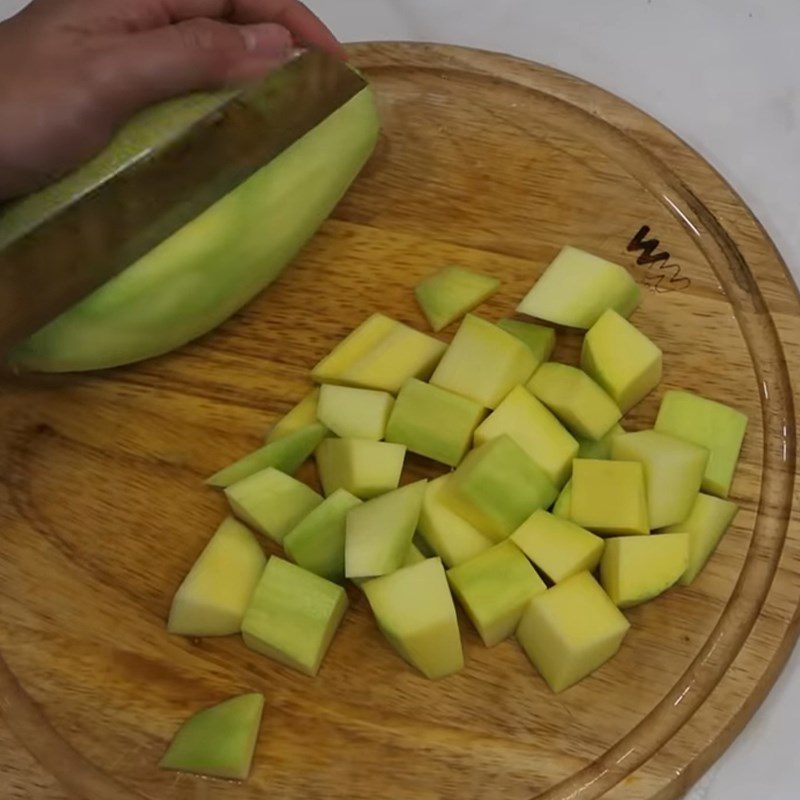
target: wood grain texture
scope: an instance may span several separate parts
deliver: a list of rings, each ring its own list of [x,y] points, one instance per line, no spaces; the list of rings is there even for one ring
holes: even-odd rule
[[[216,332],[170,356],[97,375],[5,380],[1,398],[0,709],[19,746],[0,728],[0,782],[8,798],[336,798],[560,800],[665,800],[679,796],[727,746],[765,696],[795,642],[800,598],[800,518],[796,506],[796,436],[792,381],[800,376],[800,301],[777,253],[749,211],[711,167],[659,124],[612,95],[548,68],[488,53],[430,45],[364,44],[351,51],[378,90],[385,131],[375,157],[333,216],[276,285]],[[491,319],[506,315],[565,242],[624,264],[648,290],[633,320],[665,350],[663,385],[628,415],[628,428],[650,426],[665,389],[688,388],[743,409],[751,421],[731,495],[743,509],[698,581],[626,613],[633,625],[618,657],[563,695],[552,695],[512,640],[487,651],[465,619],[461,619],[467,665],[461,674],[433,683],[412,672],[382,640],[358,591],[317,679],[306,678],[246,650],[235,637],[192,641],[166,635],[164,622],[174,590],[225,512],[221,496],[203,486],[202,478],[259,443],[265,429],[308,390],[308,370],[348,331],[376,309],[424,329],[411,289],[419,279],[445,264],[458,263],[500,277],[503,287],[480,311]],[[264,691],[268,702],[252,780],[240,786],[160,773],[155,765],[174,729],[191,712],[239,691]],[[560,331],[557,357],[576,362],[581,338]],[[408,479],[431,467],[412,459]]]

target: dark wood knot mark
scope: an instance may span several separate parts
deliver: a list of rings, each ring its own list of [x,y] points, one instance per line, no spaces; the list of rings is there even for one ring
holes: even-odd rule
[[[661,293],[688,289],[691,285],[691,280],[687,277],[681,275],[681,268],[678,264],[670,262],[671,256],[669,252],[665,250],[658,252],[661,242],[656,238],[646,238],[652,229],[647,225],[643,225],[632,238],[626,248],[628,252],[640,252],[636,260],[636,264],[645,268],[644,284]]]

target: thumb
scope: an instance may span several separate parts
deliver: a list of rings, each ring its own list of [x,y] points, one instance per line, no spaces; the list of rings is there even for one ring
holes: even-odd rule
[[[149,31],[126,36],[109,49],[97,68],[104,104],[118,115],[129,115],[146,106],[178,95],[200,90],[212,90],[258,77],[289,60],[293,49],[292,37],[284,27],[273,24],[236,25],[204,18],[197,18]]]

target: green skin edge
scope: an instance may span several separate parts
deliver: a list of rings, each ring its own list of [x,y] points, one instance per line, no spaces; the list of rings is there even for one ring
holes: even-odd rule
[[[373,150],[380,130],[373,94],[367,87],[293,145],[127,269],[33,335],[10,354],[8,361],[18,370],[61,372],[108,368],[164,354],[212,330],[248,302],[276,278],[333,210]]]
[[[242,781],[248,776],[261,721],[265,697],[257,692],[238,696],[201,711],[187,720],[177,732],[159,764],[160,768]]]

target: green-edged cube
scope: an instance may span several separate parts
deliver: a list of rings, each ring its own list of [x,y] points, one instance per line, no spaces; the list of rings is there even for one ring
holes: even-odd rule
[[[665,532],[686,532],[689,536],[689,550],[688,565],[680,580],[681,584],[687,585],[693,582],[703,568],[736,515],[739,507],[731,501],[700,493],[696,498],[689,515],[682,521],[664,529]]]
[[[450,266],[442,269],[421,281],[414,289],[415,296],[432,329],[437,332],[479,305],[495,292],[500,283],[498,279],[456,266]]]
[[[704,447],[652,430],[644,430],[616,436],[612,442],[612,459],[624,461],[640,461],[644,468],[650,528],[659,528],[679,522],[687,517],[700,489],[708,457],[708,450]]]
[[[585,438],[597,440],[606,435],[619,420],[621,416],[620,410],[609,395],[585,373],[579,369],[568,365],[555,362],[547,362],[539,367],[527,385],[528,389],[540,400],[576,435]]]
[[[576,459],[573,463],[573,474],[571,485],[570,519],[577,524],[597,533],[615,535],[648,534],[650,529],[645,484],[645,475],[643,465],[636,461],[627,462],[590,459]]]
[[[270,467],[229,486],[224,492],[235,515],[244,522],[280,544],[288,532],[304,517],[320,504],[323,499],[319,494],[298,480],[274,468]]]
[[[448,570],[447,577],[453,591],[466,611],[486,646],[494,646],[514,633],[523,611],[533,596],[546,590],[546,586],[529,561],[519,548],[509,540],[495,545],[472,559]]]
[[[459,671],[463,666],[463,656],[456,611],[440,558],[431,558],[417,564],[405,567],[389,575],[366,581],[362,587],[374,614],[378,625],[388,640],[404,659],[430,679],[438,679]]]
[[[345,555],[345,574],[349,579],[379,576],[389,574],[402,566],[410,547],[419,518],[427,481],[421,480],[372,499],[349,511],[346,520]]]
[[[441,496],[442,501],[474,527],[497,541],[505,539],[536,509],[548,507],[556,498],[558,490],[541,468],[507,435],[503,434],[472,450],[450,477]]]
[[[269,560],[242,623],[242,638],[248,647],[310,676],[316,675],[348,605],[347,595],[343,587],[273,555]]]
[[[527,453],[557,487],[561,487],[570,475],[572,461],[578,451],[578,442],[549,410],[523,386],[517,386],[506,396],[492,413],[476,429],[474,437],[476,447],[502,434],[506,434]]]
[[[272,467],[288,474],[294,473],[328,434],[328,430],[321,424],[316,423],[296,430],[272,441],[211,476],[206,482],[209,485],[220,488],[225,488],[254,474],[267,468]]]
[[[452,567],[470,559],[492,546],[495,540],[479,531],[466,520],[451,510],[442,499],[442,494],[451,479],[449,475],[443,475],[428,483],[422,505],[418,526],[419,530],[426,542],[448,567]]]
[[[630,626],[627,620],[589,573],[581,572],[533,597],[523,614],[517,630],[517,638],[530,660],[554,692],[561,692],[596,670],[616,654]]]
[[[328,438],[321,442],[316,451],[315,456],[319,475],[325,495],[329,496],[339,489],[343,489],[362,499],[368,499],[396,488],[399,484],[406,452],[405,446],[397,444],[361,439],[340,439]]]
[[[709,449],[709,457],[703,476],[702,487],[704,491],[724,498],[728,495],[746,430],[748,420],[744,414],[723,404],[686,391],[669,391],[664,395],[654,429]]]
[[[654,598],[675,584],[685,572],[688,564],[689,536],[683,532],[639,537],[615,537],[607,540],[600,566],[601,584],[611,599],[617,606],[624,608],[640,604]]]
[[[338,437],[364,439],[378,441],[384,438],[387,422],[394,403],[394,398],[389,392],[328,384],[323,384],[319,390],[319,399],[316,413],[320,421],[324,425]]]
[[[283,539],[283,547],[289,557],[301,567],[332,581],[342,581],[345,576],[345,537],[347,512],[361,504],[361,500],[343,489],[338,489],[300,521]]]
[[[624,317],[628,317],[639,303],[640,290],[633,278],[623,267],[576,248],[565,245],[517,307],[518,312],[561,325],[585,329],[590,328],[607,308],[613,308]]]
[[[511,539],[533,563],[540,570],[554,583],[560,582],[573,575],[583,571],[593,571],[600,561],[604,547],[604,540],[572,522],[558,517],[544,510],[537,510],[512,534]]]
[[[469,448],[476,427],[486,412],[481,404],[460,395],[412,378],[404,384],[399,393],[386,429],[386,441],[405,445],[410,451],[450,466],[457,466]]]
[[[624,413],[634,406],[660,383],[662,372],[662,354],[660,349],[646,336],[613,309],[607,309],[585,335],[581,355],[581,367],[589,375],[608,393]]]
[[[495,408],[513,387],[528,380],[536,366],[533,354],[520,340],[489,322],[473,315],[466,315],[450,345],[439,363],[430,380],[432,384],[469,398],[486,407]]]

